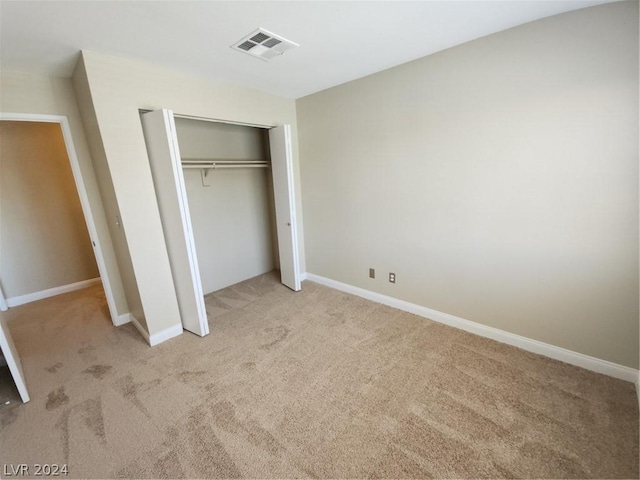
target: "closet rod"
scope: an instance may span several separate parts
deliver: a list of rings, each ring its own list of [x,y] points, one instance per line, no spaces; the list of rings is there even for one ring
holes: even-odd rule
[[[182,167],[184,169],[218,169],[241,168],[268,168],[270,164],[266,163],[235,164],[220,164],[216,163],[200,164],[183,164]]]
[[[243,164],[258,164],[269,163],[265,160],[235,160],[213,159],[181,159],[183,164]]]

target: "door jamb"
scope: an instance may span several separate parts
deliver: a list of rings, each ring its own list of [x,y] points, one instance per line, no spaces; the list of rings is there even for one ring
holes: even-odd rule
[[[101,245],[90,204],[89,199],[71,133],[70,125],[67,117],[62,115],[37,114],[21,113],[8,113],[0,112],[0,121],[11,121],[56,123],[60,125],[70,165],[89,235],[94,247],[93,250],[106,298],[112,322],[115,326],[119,325],[116,304]]]

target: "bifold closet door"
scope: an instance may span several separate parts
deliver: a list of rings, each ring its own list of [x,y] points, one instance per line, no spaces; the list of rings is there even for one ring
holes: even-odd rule
[[[296,215],[294,191],[293,170],[293,162],[291,144],[291,129],[289,125],[284,125],[269,129],[269,135],[276,221],[281,277],[281,282],[288,287],[295,291],[299,291],[301,287],[299,264]]]
[[[163,109],[142,114],[142,122],[160,214],[182,321],[183,328],[201,336],[207,335],[209,330],[191,222],[173,113],[169,110]]]

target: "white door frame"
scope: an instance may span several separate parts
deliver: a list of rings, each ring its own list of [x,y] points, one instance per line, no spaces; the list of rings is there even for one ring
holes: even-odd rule
[[[8,310],[8,306],[5,299],[1,284],[0,285],[0,311],[6,311]]]
[[[90,238],[93,244],[93,249],[100,276],[105,293],[110,315],[114,326],[119,325],[118,314],[112,288],[101,245],[90,205],[88,196],[74,144],[67,116],[59,115],[17,113],[6,113],[0,112],[0,121],[11,121],[56,123],[60,125],[72,172]]]
[[[18,354],[8,329],[5,325],[5,320],[0,317],[0,349],[6,361],[23,403],[29,402],[30,398],[26,386],[26,382]]]

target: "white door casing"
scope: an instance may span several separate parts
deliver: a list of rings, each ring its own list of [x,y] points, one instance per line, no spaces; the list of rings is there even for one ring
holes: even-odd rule
[[[2,290],[2,285],[0,280],[0,311],[6,311],[8,310],[8,306],[5,299],[4,294]]]
[[[24,404],[30,400],[28,393],[24,376],[19,358],[8,329],[5,323],[4,319],[0,318],[0,349],[6,361],[19,393]]]

